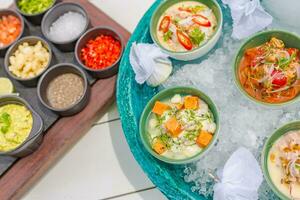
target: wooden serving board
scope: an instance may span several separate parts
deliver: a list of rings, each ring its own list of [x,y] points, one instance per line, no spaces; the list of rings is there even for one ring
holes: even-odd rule
[[[62,118],[57,121],[45,134],[43,142],[39,149],[32,154],[16,161],[11,168],[2,175],[0,179],[0,200],[15,199],[19,199],[41,176],[89,130],[94,122],[105,113],[107,108],[115,99],[115,92],[116,76],[113,77],[96,81],[92,87],[90,101],[87,107],[81,112],[75,116]],[[100,10],[86,0],[78,0],[74,1],[70,0],[61,0],[64,2],[76,2],[81,4],[88,12],[92,26],[96,26],[103,25],[111,27],[121,34],[126,44],[131,34],[125,29]]]

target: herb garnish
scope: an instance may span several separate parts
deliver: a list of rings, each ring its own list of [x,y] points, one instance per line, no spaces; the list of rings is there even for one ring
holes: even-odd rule
[[[205,10],[205,6],[199,5],[192,7],[191,5],[190,9],[193,14],[196,14],[201,11]]]
[[[169,30],[163,35],[163,40],[166,42],[172,38],[173,32]]]
[[[194,28],[189,34],[189,36],[193,44],[197,45],[201,45],[200,44],[205,38],[205,34],[198,28]]]
[[[8,113],[4,112],[0,117],[0,128],[1,126],[0,130],[3,134],[7,133],[11,125],[11,117]]]

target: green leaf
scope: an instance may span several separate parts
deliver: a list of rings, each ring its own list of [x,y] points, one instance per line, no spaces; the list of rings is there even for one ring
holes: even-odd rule
[[[161,134],[163,135],[159,135],[161,136],[159,137],[161,141],[165,144],[167,148],[170,148],[171,147],[170,140],[171,139],[170,136],[169,136],[166,134]]]
[[[1,132],[5,134],[6,133],[7,133],[11,125],[11,117],[8,113],[4,112],[0,117]]]
[[[288,58],[280,58],[278,61],[278,67],[282,69],[286,69],[284,68],[286,67],[293,61],[296,56],[296,55],[297,54],[293,53],[288,60]]]
[[[194,28],[189,34],[190,40],[191,38],[192,43],[199,46],[201,42],[205,39],[205,34],[198,28]]]
[[[190,8],[192,13],[195,14],[196,14],[201,11],[205,10],[205,6],[199,5],[195,6]]]
[[[171,38],[173,34],[173,32],[169,30],[163,35],[163,40],[166,42],[171,39]]]
[[[5,134],[6,133],[8,132],[9,128],[8,126],[2,126],[1,128],[1,132]]]

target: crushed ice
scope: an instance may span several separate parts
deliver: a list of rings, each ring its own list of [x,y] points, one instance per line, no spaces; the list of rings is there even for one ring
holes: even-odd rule
[[[239,92],[233,81],[232,65],[235,54],[242,42],[233,40],[231,36],[232,29],[230,25],[225,24],[222,38],[219,43],[219,48],[211,52],[208,58],[197,64],[187,64],[181,67],[177,66],[177,70],[167,82],[163,84],[165,88],[178,85],[193,86],[199,89],[211,97],[219,109],[220,120],[220,133],[218,141],[215,146],[204,158],[197,162],[186,166],[185,172],[185,181],[194,183],[191,190],[207,197],[212,196],[214,182],[209,175],[210,170],[216,172],[217,168],[222,167],[230,156],[238,147],[243,146],[250,150],[259,162],[262,147],[266,139],[279,127],[288,122],[295,120],[300,119],[300,105],[295,104],[290,106],[278,109],[264,107],[251,102]],[[259,189],[259,199],[263,200],[272,199],[276,199],[265,181]],[[282,28],[282,25],[274,20],[271,28]],[[283,28],[295,31],[288,27]]]

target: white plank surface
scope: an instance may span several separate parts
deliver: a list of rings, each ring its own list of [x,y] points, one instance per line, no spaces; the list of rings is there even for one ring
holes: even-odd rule
[[[126,142],[121,129],[120,121],[114,121],[114,122],[102,124],[91,129],[89,133],[66,155],[59,161],[24,198],[24,200],[35,200],[70,199],[74,200],[91,199],[102,199],[151,187],[154,185],[148,179],[139,167],[133,157]]]
[[[123,195],[119,197],[114,198],[113,200],[146,200],[162,200],[166,199],[163,195],[158,189],[154,188],[155,189],[147,189],[143,191],[139,191],[132,194],[124,195]]]

